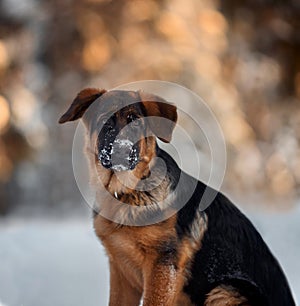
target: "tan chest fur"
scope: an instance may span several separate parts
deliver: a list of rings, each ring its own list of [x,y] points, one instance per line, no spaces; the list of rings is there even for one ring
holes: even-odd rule
[[[114,264],[131,285],[142,292],[144,288],[144,273],[152,267],[154,262],[158,261],[162,255],[160,254],[158,246],[162,246],[169,241],[176,241],[176,232],[175,227],[176,217],[174,216],[162,223],[141,227],[135,227],[125,226],[119,227],[114,223],[99,215],[95,218],[94,225],[96,233],[101,240],[107,252],[110,262],[113,262]],[[183,287],[184,282],[187,272],[187,266],[190,261],[193,250],[192,243],[185,239],[180,245],[177,245],[178,251],[178,258],[176,263],[181,271],[182,278],[181,282]],[[185,294],[182,291],[178,293],[176,305],[184,305],[188,306],[193,305]]]
[[[125,226],[119,227],[114,223],[98,215],[94,221],[94,225],[96,233],[101,240],[106,250],[110,260],[116,264],[124,275],[134,286],[143,287],[143,271],[147,270],[148,266],[153,264],[154,261],[158,259],[160,255],[158,250],[158,246],[163,245],[165,241],[168,241],[176,239],[175,225],[176,218],[173,217],[162,223],[141,227]]]

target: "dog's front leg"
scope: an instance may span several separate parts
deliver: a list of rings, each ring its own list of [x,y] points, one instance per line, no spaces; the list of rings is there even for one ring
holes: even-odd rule
[[[143,306],[171,306],[175,305],[176,298],[179,290],[180,290],[180,281],[179,277],[178,272],[173,264],[160,264],[149,267],[145,272],[144,281],[144,289]]]
[[[110,262],[110,291],[109,306],[138,306],[141,299],[142,293],[132,286],[113,262]]]

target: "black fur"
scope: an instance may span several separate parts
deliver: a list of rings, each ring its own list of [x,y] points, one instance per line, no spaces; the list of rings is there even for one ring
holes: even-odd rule
[[[204,235],[200,249],[195,255],[191,268],[191,276],[188,280],[184,289],[195,305],[203,305],[207,294],[214,288],[220,285],[230,285],[237,289],[241,295],[245,296],[253,306],[291,306],[295,305],[288,283],[280,266],[259,234],[252,224],[222,193],[218,192],[214,200],[209,207],[203,210],[207,217],[208,228]],[[198,180],[196,188],[186,205],[178,212],[176,228],[179,240],[189,234],[191,226],[199,209],[200,201],[207,186]],[[182,172],[172,158],[164,150],[158,149],[158,156],[164,159],[168,168],[168,174],[171,180],[174,190]]]
[[[176,227],[177,241],[162,242],[158,251],[164,256],[160,256],[167,264],[176,258],[178,242],[187,237],[191,237],[192,224],[202,216],[207,225],[207,229],[201,242],[201,246],[194,256],[189,275],[185,285],[184,290],[196,306],[203,305],[207,294],[217,286],[226,285],[233,287],[249,300],[251,306],[291,306],[295,305],[288,283],[278,263],[257,231],[251,223],[225,196],[193,178],[182,171],[171,156],[157,146],[156,151],[157,156],[164,159],[170,184],[171,191],[175,191],[176,195],[173,209],[180,202],[184,195],[190,195],[187,203],[178,211]],[[211,204],[201,212],[200,206],[206,190],[217,195]],[[140,104],[139,113],[145,116],[146,112],[144,106]],[[127,97],[125,93],[121,92],[119,100]],[[182,178],[184,184],[177,190]]]

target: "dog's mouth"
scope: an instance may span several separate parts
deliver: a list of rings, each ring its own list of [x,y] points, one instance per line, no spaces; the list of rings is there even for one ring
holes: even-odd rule
[[[98,156],[98,158],[104,168],[109,169],[116,171],[124,171],[133,170],[139,162],[139,148],[138,143],[135,144],[131,141],[127,139],[116,139],[112,142],[109,142],[105,145],[100,146]]]

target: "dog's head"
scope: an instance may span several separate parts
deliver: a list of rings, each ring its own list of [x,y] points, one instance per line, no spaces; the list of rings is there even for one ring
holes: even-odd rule
[[[160,97],[142,92],[115,90],[109,91],[93,89],[84,89],[77,96],[65,114],[60,118],[59,123],[76,120],[82,117],[85,125],[91,135],[96,135],[95,158],[98,166],[102,168],[102,172],[109,173],[117,172],[120,174],[124,172],[132,172],[137,179],[141,179],[147,176],[151,159],[155,156],[156,144],[156,137],[165,142],[170,142],[173,130],[177,120],[177,111],[175,106],[167,102]]]

